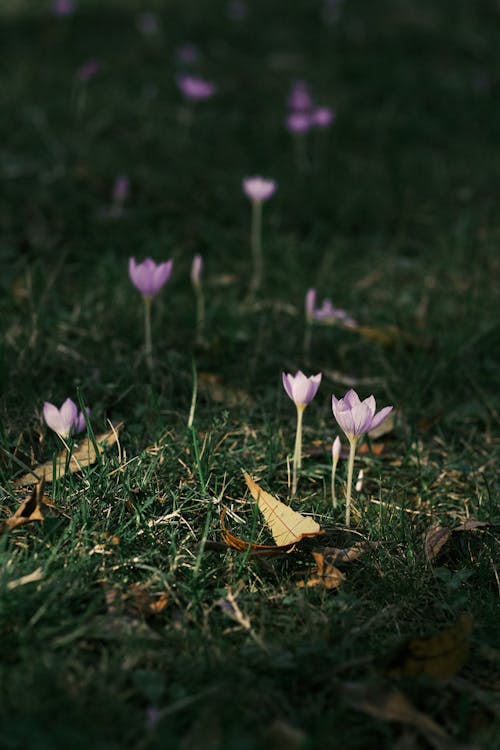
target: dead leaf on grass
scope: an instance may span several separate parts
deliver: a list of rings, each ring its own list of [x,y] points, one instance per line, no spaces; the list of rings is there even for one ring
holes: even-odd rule
[[[98,447],[98,454],[97,454],[93,443],[89,437],[83,439],[72,452],[68,462],[68,454],[65,449],[59,452],[54,463],[52,460],[38,465],[14,482],[14,486],[27,486],[35,483],[45,476],[47,482],[52,482],[54,473],[57,480],[67,473],[75,473],[95,463],[97,455],[101,455],[106,447],[110,447],[118,441],[118,433],[123,424],[114,425],[110,430],[95,437],[95,441]]]
[[[414,728],[437,750],[451,749],[452,745],[448,744],[451,740],[445,731],[430,717],[417,709],[404,694],[395,689],[383,686],[369,686],[353,683],[345,683],[342,687],[343,696],[353,708],[377,719],[393,722],[397,722]]]
[[[249,557],[273,557],[292,552],[296,545],[296,541],[283,545],[262,545],[252,542],[243,540],[231,533],[225,525],[226,509],[222,509],[220,520],[222,533],[225,543],[232,548],[242,552],[249,552]]]
[[[35,485],[30,495],[23,500],[18,508],[13,515],[5,520],[0,527],[3,532],[10,531],[24,525],[37,521],[43,521],[47,515],[54,511],[55,507],[54,503],[48,497],[44,495],[44,490],[45,480],[43,479]]]
[[[365,541],[348,548],[323,547],[315,551],[321,552],[327,561],[333,565],[350,563],[358,559],[369,550],[377,546],[377,542],[369,542]]]
[[[133,582],[125,591],[118,588],[110,588],[105,590],[105,600],[109,615],[116,615],[124,613],[132,613],[136,615],[149,616],[159,614],[165,609],[169,598],[167,592],[152,593],[139,583]]]
[[[424,675],[439,680],[447,680],[456,675],[466,663],[468,659],[473,620],[470,614],[464,613],[455,624],[429,637],[412,639],[403,644],[393,659],[387,674],[394,677],[408,677]]]
[[[437,525],[435,526],[431,526],[426,532],[424,540],[424,549],[427,562],[434,560],[451,536],[451,528]]]
[[[475,529],[488,527],[490,524],[484,521],[478,521],[472,518],[468,518],[464,523],[452,529],[451,528],[437,525],[429,528],[425,535],[424,542],[424,549],[426,560],[431,563],[438,555],[443,547],[455,533],[471,531]]]
[[[281,502],[275,497],[261,488],[247,473],[243,472],[246,484],[253,498],[257,503],[277,545],[295,544],[305,538],[317,536],[324,533],[319,524],[310,517],[306,517],[295,511],[289,506]]]
[[[345,579],[345,575],[336,567],[326,560],[325,556],[321,552],[313,551],[312,554],[316,562],[316,566],[311,571],[311,573],[305,581],[298,581],[297,586],[302,588],[321,587],[331,590],[338,589]]]

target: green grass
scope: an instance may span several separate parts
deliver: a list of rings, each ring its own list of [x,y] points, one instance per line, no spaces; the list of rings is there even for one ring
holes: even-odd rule
[[[500,235],[497,201],[500,125],[497,33],[500,11],[488,0],[345,2],[336,25],[321,22],[321,2],[251,2],[245,22],[230,22],[223,1],[154,3],[162,34],[146,39],[135,29],[139,3],[80,1],[77,15],[61,21],[26,1],[2,14],[2,89],[4,108],[1,129],[0,286],[0,495],[2,518],[10,516],[23,496],[14,486],[22,465],[49,460],[60,445],[41,420],[42,403],[80,397],[91,409],[95,434],[122,420],[119,451],[112,447],[102,462],[47,487],[59,514],[0,536],[0,744],[5,750],[87,748],[178,748],[222,750],[299,747],[272,727],[278,719],[303,732],[303,747],[394,748],[403,726],[359,713],[349,700],[345,683],[398,687],[458,743],[499,749],[498,727],[498,507],[499,413],[498,246]],[[361,535],[379,544],[344,570],[348,578],[337,592],[296,587],[312,567],[311,541],[283,559],[251,560],[209,544],[221,540],[219,513],[223,505],[235,512],[226,522],[235,534],[270,541],[245,492],[242,467],[282,498],[287,497],[287,457],[293,452],[294,409],[281,387],[280,372],[300,369],[325,373],[320,391],[304,416],[306,458],[295,507],[318,518],[331,545],[347,546]],[[345,377],[376,380],[358,390],[398,409],[398,422],[379,457],[370,452],[356,461],[366,471],[363,495],[355,500],[353,532],[343,529],[343,508],[332,511],[329,496],[329,447],[336,432],[330,406],[331,393],[343,395]],[[388,679],[384,668],[406,638],[436,633],[465,611],[474,617],[470,657],[458,680]],[[286,96],[294,78],[308,79],[318,102],[336,106],[338,117],[312,170],[298,175],[284,122]],[[405,334],[386,346],[334,328],[315,328],[308,362],[302,355],[304,293],[312,285],[367,326],[395,325]],[[250,276],[249,207],[241,192],[242,177],[257,173],[277,179],[279,191],[264,207],[265,282],[255,306],[241,307]],[[126,271],[129,256],[174,259],[174,277],[153,302],[154,373],[148,373],[142,353],[142,307]],[[189,39],[203,52],[196,70],[218,83],[218,96],[198,106],[189,132],[180,125],[174,48]],[[432,566],[425,562],[423,536],[431,524],[454,525],[469,515],[492,524],[487,530],[455,535]],[[206,347],[196,349],[190,263],[198,251],[205,259]],[[100,220],[117,174],[129,174],[132,191],[121,220]],[[74,70],[92,55],[104,64],[84,94],[75,84]],[[130,593],[133,584],[169,603],[158,613],[145,612]],[[200,380],[193,433],[187,429],[194,359]],[[247,625],[230,618],[217,602],[233,593]],[[227,390],[213,394],[201,373],[217,374]],[[147,711],[154,705],[163,717],[153,730],[147,729]],[[38,570],[40,579],[24,584],[18,580]],[[340,496],[346,462],[340,463]]]

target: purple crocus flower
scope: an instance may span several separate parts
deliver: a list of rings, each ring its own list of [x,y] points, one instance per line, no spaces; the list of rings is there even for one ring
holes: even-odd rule
[[[52,11],[54,15],[61,17],[69,16],[73,13],[75,9],[75,5],[73,0],[54,0],[52,6]]]
[[[315,321],[325,324],[340,324],[346,327],[356,327],[358,324],[345,310],[335,307],[329,299],[324,299],[320,307],[316,306],[317,294],[315,288],[311,288],[307,290],[305,298],[305,314],[307,322],[311,323]]]
[[[289,132],[301,135],[306,133],[311,129],[312,123],[311,115],[306,111],[294,111],[287,115],[286,122],[286,126]]]
[[[336,118],[335,110],[329,107],[317,107],[311,114],[311,124],[316,127],[321,129],[325,129],[331,126],[334,122]]]
[[[101,68],[101,63],[95,58],[90,58],[78,68],[76,74],[78,79],[82,82],[86,82],[90,80],[94,77],[100,72]]]
[[[195,63],[199,61],[200,54],[197,47],[191,42],[186,42],[178,47],[176,50],[176,58],[179,63],[186,65],[190,65]]]
[[[314,398],[321,382],[322,374],[320,373],[308,377],[300,370],[294,375],[282,372],[282,380],[284,388],[288,396],[295,404],[299,408],[305,408]]]
[[[173,263],[173,259],[159,264],[150,258],[146,258],[142,263],[137,264],[135,258],[131,257],[129,260],[129,275],[132,282],[144,297],[150,298],[156,295],[169,279],[172,271]]]
[[[277,191],[277,183],[273,180],[263,178],[259,176],[249,177],[243,179],[243,190],[246,195],[251,201],[260,203],[269,199]]]
[[[288,105],[290,109],[299,112],[309,112],[313,106],[313,101],[309,86],[304,80],[297,80],[292,85],[288,100]]]
[[[117,205],[122,205],[126,200],[128,196],[130,186],[130,182],[128,177],[124,175],[121,175],[116,178],[113,186],[112,197],[113,204]]]
[[[332,444],[332,458],[335,463],[339,460],[341,453],[341,442],[339,436],[338,437],[337,435]]]
[[[177,77],[177,84],[182,94],[189,100],[196,101],[208,99],[214,95],[216,88],[213,83],[197,76],[189,75],[181,75]]]
[[[335,419],[349,440],[352,441],[356,440],[363,435],[379,426],[386,418],[393,408],[393,406],[388,406],[383,408],[376,414],[376,402],[374,396],[372,395],[362,401],[354,390],[350,389],[343,398],[339,399],[332,395],[332,408]]]
[[[191,268],[191,272],[190,276],[192,285],[196,288],[200,286],[201,282],[201,276],[203,268],[203,259],[200,254],[196,254],[193,259]]]
[[[43,416],[47,426],[63,438],[67,438],[72,434],[82,432],[85,428],[86,424],[85,415],[80,411],[79,413],[76,405],[71,398],[67,398],[59,409],[53,404],[49,402],[44,402],[43,409]],[[90,409],[88,407],[85,412],[90,413]]]

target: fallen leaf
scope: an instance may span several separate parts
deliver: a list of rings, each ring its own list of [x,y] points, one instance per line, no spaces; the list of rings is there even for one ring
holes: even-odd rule
[[[295,511],[261,488],[247,473],[243,472],[246,484],[264,517],[267,524],[277,545],[283,545],[294,544],[307,537],[313,537],[324,533],[319,524],[310,517],[306,517]]]
[[[0,527],[2,531],[10,531],[23,525],[37,521],[43,521],[48,514],[55,508],[54,504],[44,493],[45,480],[41,479],[34,487],[30,495],[23,500],[18,508],[13,515],[5,520]]]
[[[340,587],[345,579],[345,575],[331,563],[326,561],[325,557],[321,552],[313,551],[312,554],[316,562],[316,567],[312,569],[311,574],[307,580],[298,582],[297,587],[308,587],[308,588],[320,586],[330,590],[334,590]]]
[[[326,560],[333,565],[342,564],[346,564],[358,559],[370,549],[376,546],[377,542],[361,542],[349,548],[323,547],[315,551],[322,553]]]
[[[396,722],[413,727],[437,750],[443,750],[452,747],[448,744],[450,739],[444,730],[430,717],[418,710],[403,693],[395,689],[381,686],[367,686],[354,683],[345,683],[342,687],[343,694],[349,704],[354,708],[372,717],[386,721]]]
[[[443,547],[455,533],[471,531],[475,529],[488,527],[490,524],[484,521],[478,521],[472,518],[468,518],[464,523],[452,529],[448,527],[443,527],[438,525],[430,527],[427,532],[424,539],[424,549],[426,560],[430,562],[435,559]]]
[[[225,543],[229,546],[241,552],[249,552],[249,557],[270,557],[279,556],[291,552],[296,547],[296,542],[282,545],[262,545],[240,539],[230,532],[225,525],[226,509],[222,509],[220,519],[222,532]]]
[[[426,559],[429,563],[437,556],[442,548],[450,538],[452,533],[450,528],[438,525],[432,526],[426,532],[424,540],[424,550]]]
[[[126,613],[147,616],[158,614],[164,610],[168,602],[168,595],[165,591],[158,594],[153,594],[138,583],[131,583],[126,591],[118,588],[110,588],[105,590],[105,598],[108,614],[114,616]]]
[[[446,680],[456,675],[466,663],[469,655],[470,637],[472,631],[473,621],[470,614],[464,613],[455,624],[432,636],[412,639],[403,644],[393,659],[386,674],[396,677],[408,677],[424,675],[440,680]]]
[[[97,455],[93,442],[87,437],[80,442],[77,447],[73,450],[69,461],[66,449],[59,452],[55,460],[55,465],[52,460],[38,465],[14,482],[14,486],[24,486],[33,484],[45,476],[47,482],[52,482],[54,473],[57,480],[67,473],[75,473],[95,463]],[[103,453],[104,449],[116,443],[118,439],[118,433],[122,425],[121,423],[113,426],[110,430],[95,437],[99,455]]]
[[[379,426],[372,430],[368,432],[368,437],[373,440],[377,439],[393,431],[396,425],[397,420],[399,415],[397,411],[393,409],[390,413]]]

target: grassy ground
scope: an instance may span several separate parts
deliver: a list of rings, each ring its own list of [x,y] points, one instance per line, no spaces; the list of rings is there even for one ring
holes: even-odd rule
[[[25,495],[14,486],[23,466],[50,459],[61,445],[41,421],[41,404],[70,397],[89,404],[95,433],[123,420],[120,442],[101,463],[47,486],[59,514],[0,536],[0,743],[2,748],[182,748],[186,749],[500,747],[498,693],[500,683],[498,546],[499,370],[498,148],[500,125],[496,3],[485,0],[344,2],[334,24],[322,20],[322,2],[251,2],[246,20],[229,20],[224,2],[156,4],[161,32],[146,38],[135,28],[139,4],[81,1],[74,17],[57,20],[39,4],[23,3],[2,17],[1,223],[0,462],[2,516],[7,519]],[[280,374],[300,368],[325,374],[318,396],[305,413],[304,469],[294,507],[320,521],[328,544],[345,548],[362,537],[379,544],[343,570],[347,578],[337,592],[296,587],[311,569],[313,541],[280,559],[253,560],[219,547],[221,506],[235,511],[226,523],[238,536],[270,540],[245,490],[242,467],[283,498],[287,497],[287,463],[294,441],[294,409],[281,387]],[[366,473],[351,532],[343,527],[343,508],[333,512],[329,497],[329,447],[336,432],[329,397],[343,395],[348,379],[358,379],[360,393],[397,408],[396,428],[357,460]],[[407,638],[436,634],[466,612],[473,616],[470,657],[458,678],[388,677],[385,667]],[[318,102],[337,107],[335,128],[311,142],[311,165],[298,173],[292,140],[283,125],[290,83],[297,78],[308,79]],[[241,178],[256,173],[275,178],[280,189],[264,209],[265,283],[254,305],[241,306],[249,279],[249,207],[241,191]],[[127,278],[130,256],[174,260],[174,277],[153,303],[154,373],[144,366],[140,297]],[[309,358],[303,357],[305,291],[313,285],[368,327],[398,326],[388,345],[341,329],[315,327]],[[189,40],[202,52],[195,70],[218,83],[217,97],[196,107],[190,128],[183,123],[174,49]],[[380,697],[399,689],[448,736],[374,715],[373,688]],[[189,267],[196,251],[205,257],[206,343],[196,348]],[[424,558],[423,536],[431,525],[455,526],[469,515],[492,526],[454,535],[431,565]],[[128,174],[132,189],[122,218],[104,220],[114,178]],[[100,59],[103,70],[85,86],[75,82],[75,70],[90,56]],[[187,429],[195,363],[199,385],[193,432]],[[346,476],[344,461],[339,466],[339,494]]]

